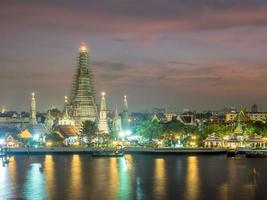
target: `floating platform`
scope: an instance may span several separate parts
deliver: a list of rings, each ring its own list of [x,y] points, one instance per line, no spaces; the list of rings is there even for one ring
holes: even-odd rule
[[[92,157],[123,157],[124,155],[124,153],[120,153],[106,152],[93,152],[92,155]]]
[[[234,149],[231,149],[227,150],[227,155],[226,153],[227,157],[235,157],[237,153],[238,152]]]
[[[267,150],[249,150],[251,151],[246,151],[245,153],[247,158],[267,158]]]

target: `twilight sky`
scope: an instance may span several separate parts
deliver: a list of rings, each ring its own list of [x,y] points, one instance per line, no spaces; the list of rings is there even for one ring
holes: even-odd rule
[[[69,96],[74,72],[76,68],[77,50],[81,42],[85,42],[90,48],[91,67],[94,73],[97,92],[106,91],[107,95],[108,107],[112,109],[117,105],[121,108],[123,94],[127,94],[129,98],[129,106],[131,111],[140,111],[149,110],[154,107],[164,107],[180,111],[184,108],[190,108],[194,110],[217,110],[227,106],[236,106],[242,104],[249,106],[254,103],[258,104],[261,110],[267,110],[267,0],[140,0],[48,0],[44,1],[28,0],[0,0],[0,106],[4,106],[11,110],[29,110],[30,93],[34,90],[37,94],[37,105],[39,111],[44,111],[52,105],[62,108],[65,94]]]

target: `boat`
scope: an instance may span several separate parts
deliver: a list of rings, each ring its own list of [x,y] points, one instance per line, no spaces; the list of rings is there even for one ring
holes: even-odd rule
[[[262,158],[267,157],[267,150],[250,150],[245,152],[247,158]]]
[[[118,147],[114,149],[112,148],[104,149],[106,148],[102,149],[98,149],[95,151],[93,151],[92,156],[95,157],[122,157],[124,156],[124,152],[122,147],[121,145],[119,149]]]
[[[228,149],[227,152],[227,157],[235,157],[237,152],[236,153],[236,149]]]

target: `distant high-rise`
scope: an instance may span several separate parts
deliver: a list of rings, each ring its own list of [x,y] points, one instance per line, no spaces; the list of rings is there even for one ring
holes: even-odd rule
[[[75,120],[75,124],[79,126],[83,122],[87,120],[96,121],[97,119],[97,110],[95,102],[95,92],[92,73],[90,69],[89,62],[89,58],[88,54],[89,50],[84,44],[81,44],[79,51],[78,58],[78,67],[75,76],[71,95],[70,104],[70,110],[69,110],[71,117]]]
[[[100,133],[104,134],[108,134],[109,132],[107,120],[106,105],[105,95],[104,91],[101,95],[100,107],[99,118],[98,129]]]
[[[253,104],[251,107],[251,112],[253,113],[257,113],[258,112],[258,108],[257,104]]]
[[[30,117],[30,123],[34,125],[35,124],[37,124],[36,113],[36,104],[35,93],[32,93],[31,95],[32,99],[31,97],[31,102]]]
[[[125,131],[129,129],[129,123],[128,119],[129,120],[128,105],[127,96],[124,96],[123,112],[122,113],[122,127],[123,131]]]

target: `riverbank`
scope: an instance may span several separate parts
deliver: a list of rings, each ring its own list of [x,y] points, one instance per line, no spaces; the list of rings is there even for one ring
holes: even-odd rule
[[[124,152],[128,154],[225,154],[228,150],[224,148],[155,148],[133,147],[126,147],[128,148],[124,148]],[[14,155],[19,154],[27,154],[31,155],[38,154],[91,154],[95,151],[101,149],[99,148],[89,148],[91,147],[84,148],[80,148],[60,147],[51,147],[47,148],[11,148],[7,150],[8,154]],[[113,148],[106,148],[107,150]]]

